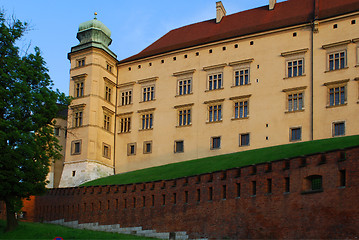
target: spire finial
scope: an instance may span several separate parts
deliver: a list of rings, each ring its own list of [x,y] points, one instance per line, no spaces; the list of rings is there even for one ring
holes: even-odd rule
[[[95,12],[94,15],[94,19],[97,19],[97,12]]]

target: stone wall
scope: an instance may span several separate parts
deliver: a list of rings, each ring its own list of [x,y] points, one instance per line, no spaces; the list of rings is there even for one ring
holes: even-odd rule
[[[191,238],[329,238],[353,238],[359,236],[359,210],[357,206],[359,199],[359,147],[340,150],[250,166],[171,180],[123,185],[50,189],[45,196],[37,197],[25,204],[26,217],[35,221],[52,221],[62,219],[66,221],[76,221],[80,223],[119,224],[123,227],[136,227],[140,226],[144,229],[154,229],[159,232],[171,232],[186,231]],[[322,188],[319,180],[321,176]]]

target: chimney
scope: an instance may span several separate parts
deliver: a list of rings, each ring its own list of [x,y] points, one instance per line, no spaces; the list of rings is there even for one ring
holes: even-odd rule
[[[269,10],[273,10],[275,6],[276,2],[276,0],[269,0]]]
[[[225,15],[226,17],[226,11],[221,1],[217,1],[219,2],[216,2],[216,23],[220,23],[220,22]]]

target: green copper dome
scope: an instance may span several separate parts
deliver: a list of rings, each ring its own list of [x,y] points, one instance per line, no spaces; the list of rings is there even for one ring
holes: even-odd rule
[[[77,51],[91,47],[99,48],[104,50],[116,59],[116,55],[108,48],[112,41],[111,36],[111,32],[101,21],[97,20],[96,15],[97,15],[95,12],[95,18],[89,21],[80,24],[78,29],[77,38],[80,42],[79,44],[71,49],[71,53]]]
[[[109,37],[111,37],[111,31],[100,21],[95,18],[95,19],[90,20],[80,24],[79,27],[78,32],[79,32],[90,29],[97,29],[102,31]]]

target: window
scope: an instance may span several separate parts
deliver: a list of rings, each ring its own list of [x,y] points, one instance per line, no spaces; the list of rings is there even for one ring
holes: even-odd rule
[[[287,95],[288,101],[288,112],[298,111],[303,110],[304,106],[304,104],[303,97],[304,93],[290,93]]]
[[[341,51],[337,52],[328,54],[328,61],[329,69],[327,70],[331,71],[346,68],[346,51]]]
[[[152,141],[145,141],[143,145],[143,153],[146,154],[151,153],[152,151]]]
[[[121,105],[123,106],[128,105],[132,103],[132,90],[128,90],[126,91],[122,91],[121,94]]]
[[[257,193],[256,189],[257,191],[257,186],[256,181],[252,181],[252,196],[256,196],[256,191]]]
[[[216,105],[212,105],[208,107],[208,122],[217,122],[222,120],[222,105],[220,104]]]
[[[79,127],[83,125],[83,112],[81,111],[77,111],[79,112],[75,112],[74,115],[74,127]]]
[[[192,92],[192,79],[190,78],[186,79],[184,79],[178,80],[178,88],[177,93],[178,95],[182,95],[191,94]]]
[[[80,67],[85,66],[85,59],[78,59],[77,62],[77,67]]]
[[[227,190],[226,185],[223,185],[222,188],[222,199],[225,200],[227,196]]]
[[[188,109],[182,109],[178,110],[178,126],[186,126],[191,125],[191,114],[192,112],[190,108]]]
[[[213,74],[208,76],[208,90],[212,90],[221,89],[222,87],[223,82],[222,81],[222,73],[217,73],[219,74]]]
[[[306,52],[310,49],[306,48],[304,49],[298,49],[293,51],[283,52],[282,51],[281,56],[285,58],[285,78],[290,78],[299,76],[303,76],[305,73],[305,56]],[[297,33],[293,33],[293,37],[297,37]]]
[[[54,127],[54,136],[59,136],[60,134],[60,127]]]
[[[142,100],[143,102],[150,101],[154,100],[154,96],[155,86],[153,85],[151,86],[147,86],[142,88],[143,98]]]
[[[111,88],[109,86],[105,86],[105,100],[111,102]]]
[[[290,141],[300,141],[301,139],[301,128],[299,127],[295,128],[291,128],[290,131]]]
[[[235,86],[248,85],[250,83],[249,76],[249,68],[245,68],[247,69],[236,70],[234,73],[234,84]]]
[[[112,72],[112,65],[111,65],[107,63],[107,68],[106,66],[107,71]]]
[[[175,141],[174,152],[176,153],[180,153],[184,152],[184,141],[182,140],[178,140],[180,141]]]
[[[344,136],[345,134],[345,122],[335,122],[337,123],[333,123],[333,136]]]
[[[289,78],[293,77],[302,76],[304,73],[304,60],[302,59],[299,59],[295,60],[287,61],[287,77]]]
[[[120,127],[119,132],[121,133],[125,133],[130,132],[131,128],[131,117],[122,117],[124,118],[120,118],[120,124],[119,129]]]
[[[339,178],[339,186],[341,187],[345,187],[346,185],[346,170],[339,170],[339,175],[340,173]]]
[[[152,113],[149,113],[141,115],[141,129],[143,130],[148,129],[152,129],[153,127],[153,115]]]
[[[73,155],[77,155],[81,153],[81,140],[74,140],[76,141],[72,141],[71,146],[71,154]]]
[[[289,193],[290,191],[290,178],[289,177],[285,177],[284,180],[284,185],[285,191],[284,189],[285,193]]]
[[[214,149],[220,149],[221,145],[221,137],[212,137],[211,140],[211,147],[212,151]]]
[[[267,179],[267,194],[271,194],[272,192],[272,179]]]
[[[249,146],[250,144],[250,134],[248,133],[244,133],[246,134],[240,134],[239,137],[239,146]]]
[[[111,155],[110,150],[110,146],[104,143],[103,144],[103,157],[108,158],[110,158]]]
[[[322,190],[322,176],[318,175],[314,175],[307,177],[308,185],[309,185],[308,187],[310,191],[321,190]]]
[[[132,155],[136,155],[136,143],[129,143],[127,146],[127,154],[128,156]]]
[[[103,126],[105,130],[110,131],[110,116],[109,115],[105,113],[104,116],[104,126]]]
[[[80,82],[76,82],[75,85],[75,97],[83,97],[84,95],[84,82],[82,81]]]
[[[329,106],[331,106],[344,105],[346,101],[346,86],[339,86],[341,87],[337,87],[329,88]]]
[[[234,118],[236,119],[243,118],[247,118],[248,116],[248,102],[246,99],[245,101],[241,101],[237,102],[234,103]]]

